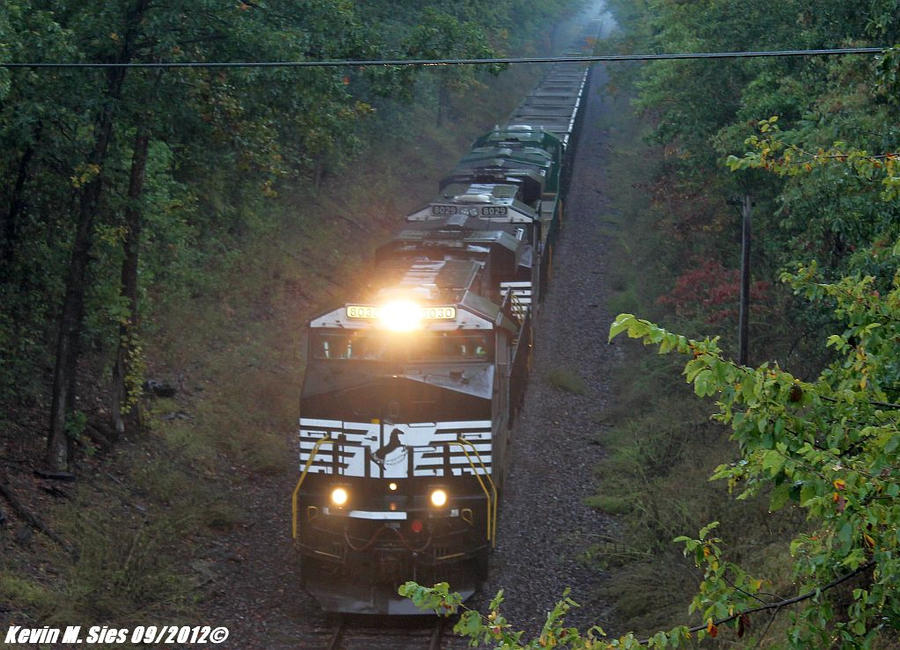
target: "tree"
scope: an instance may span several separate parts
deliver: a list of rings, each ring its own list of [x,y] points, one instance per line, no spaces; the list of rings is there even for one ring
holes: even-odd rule
[[[484,30],[474,22],[462,21],[450,14],[440,10],[428,8],[423,14],[422,21],[407,38],[406,50],[409,58],[424,59],[483,58],[497,57],[497,53],[489,44]],[[451,92],[459,92],[477,81],[477,71],[471,66],[445,66],[438,72],[437,85],[437,105],[436,124],[441,127]],[[489,73],[498,74],[504,66],[491,64],[488,68]]]
[[[204,70],[161,73],[113,68],[102,72],[2,71],[0,90],[11,100],[0,109],[0,134],[5,146],[0,158],[0,173],[7,181],[2,192],[0,262],[5,272],[1,292],[10,310],[0,321],[0,347],[13,364],[1,374],[6,388],[41,365],[36,353],[22,354],[25,342],[39,350],[49,305],[60,304],[53,357],[52,401],[45,463],[54,470],[66,470],[72,435],[84,416],[73,418],[80,349],[86,338],[97,348],[114,347],[113,431],[123,431],[119,405],[133,400],[137,374],[128,369],[128,359],[138,362],[139,268],[144,266],[143,278],[159,278],[163,272],[140,262],[143,221],[150,216],[149,239],[174,239],[167,231],[191,233],[241,231],[247,222],[265,213],[260,204],[276,196],[278,180],[287,179],[294,183],[321,177],[324,169],[356,146],[353,127],[370,109],[349,91],[339,71],[306,70],[306,83],[286,78],[273,85],[270,74],[244,70],[231,73]],[[17,61],[78,60],[124,63],[172,59],[211,60],[333,58],[373,58],[375,44],[355,18],[352,4],[343,0],[311,0],[287,14],[260,4],[177,3],[164,6],[152,0],[135,0],[124,5],[45,6],[40,0],[12,2],[0,25],[4,35],[3,56]],[[147,160],[155,171],[154,189],[165,183],[169,195],[180,193],[179,208],[148,216],[156,206],[143,197]],[[161,171],[152,156],[179,151],[178,162]],[[213,205],[201,219],[198,208],[206,198]],[[131,376],[130,398],[122,382]],[[27,254],[42,244],[42,256]],[[200,172],[184,179],[193,167]]]
[[[6,181],[0,185],[0,301],[3,305],[0,315],[0,390],[14,399],[28,401],[38,395],[41,368],[53,361],[46,349],[52,346],[46,324],[55,318],[51,308],[61,300],[61,276],[66,263],[64,249],[69,243],[68,213],[70,209],[72,168],[65,168],[78,152],[76,117],[72,107],[94,90],[90,79],[81,84],[69,84],[70,76],[60,71],[39,75],[32,70],[2,70],[0,75],[0,176]],[[58,23],[53,15],[30,2],[11,2],[5,4],[0,21],[4,33],[0,39],[0,58],[14,62],[27,60],[34,49],[41,49],[50,58],[70,58],[77,49],[72,34]],[[59,98],[57,102],[46,102],[47,94]]]
[[[106,164],[109,145],[113,135],[115,116],[126,75],[126,68],[112,68],[108,70],[93,128],[93,146],[83,166],[83,171],[78,183],[78,208],[74,240],[65,284],[66,288],[59,323],[53,377],[52,401],[45,463],[53,470],[60,471],[68,468],[67,417],[71,409],[74,394],[81,333],[84,316],[84,303],[87,286],[87,270],[94,234],[93,230],[103,187],[103,170]],[[123,36],[113,39],[120,43],[109,57],[113,63],[131,62],[142,20],[151,0],[136,0],[122,17]]]
[[[829,301],[845,328],[827,340],[837,357],[814,382],[805,382],[769,362],[753,370],[724,359],[715,339],[694,342],[627,314],[620,315],[611,327],[611,338],[621,333],[659,346],[660,352],[676,351],[693,357],[683,371],[700,397],[716,397],[718,410],[714,418],[730,426],[742,456],[738,461],[719,467],[714,476],[741,490],[739,499],[759,494],[763,486],[773,485],[770,508],[776,510],[791,501],[807,511],[813,529],[791,541],[795,577],[805,589],[823,585],[852,572],[864,572],[866,580],[853,590],[850,607],[837,618],[827,598],[806,607],[789,634],[795,648],[831,643],[835,638],[849,647],[863,644],[885,627],[900,625],[900,602],[896,588],[898,566],[896,530],[900,524],[900,366],[900,275],[897,264],[900,242],[892,250],[894,273],[887,281],[891,289],[883,295],[875,288],[876,277],[847,277],[832,283],[823,282],[815,265],[800,268],[782,278],[806,298]],[[748,579],[732,566],[730,583],[710,565],[702,592],[694,601],[694,608],[704,608],[704,616],[721,618],[726,612],[746,609],[755,590],[747,589]]]
[[[119,338],[113,370],[113,378],[111,412],[115,434],[120,436],[126,429],[124,415],[129,414],[133,423],[137,386],[134,380],[140,366],[140,346],[136,340],[139,324],[139,295],[138,276],[143,218],[140,202],[144,183],[147,163],[150,135],[146,126],[140,126],[136,131],[133,148],[133,155],[127,197],[129,201],[124,212],[125,221],[124,252],[121,269],[121,283],[120,294],[127,307],[127,315],[123,316],[119,329]]]

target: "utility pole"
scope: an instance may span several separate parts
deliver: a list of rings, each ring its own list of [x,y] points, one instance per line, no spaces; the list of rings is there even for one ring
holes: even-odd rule
[[[741,255],[741,279],[739,321],[739,363],[746,366],[748,362],[748,330],[749,308],[750,278],[751,216],[752,201],[749,194],[745,194],[741,202],[742,224]]]

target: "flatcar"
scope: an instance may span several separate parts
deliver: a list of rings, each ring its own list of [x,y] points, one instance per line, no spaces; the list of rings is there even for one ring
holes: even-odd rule
[[[308,323],[307,363],[300,403],[298,480],[292,495],[292,535],[301,560],[301,579],[326,611],[379,614],[420,614],[396,589],[408,579],[426,583],[446,581],[467,598],[484,578],[489,554],[494,545],[510,428],[523,398],[531,352],[533,316],[546,289],[560,224],[571,146],[588,72],[572,64],[555,66],[505,123],[482,135],[439,186],[438,196],[407,216],[405,226],[376,251],[369,287],[356,299],[317,316]]]

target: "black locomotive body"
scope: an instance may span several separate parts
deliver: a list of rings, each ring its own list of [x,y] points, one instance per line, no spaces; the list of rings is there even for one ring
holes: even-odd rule
[[[504,126],[484,134],[440,186],[440,195],[407,217],[407,225],[377,251],[369,289],[360,299],[318,316],[309,323],[307,359],[299,419],[300,475],[292,497],[294,541],[300,554],[302,581],[327,611],[402,614],[421,613],[397,594],[397,586],[410,579],[425,583],[447,581],[464,596],[472,594],[485,574],[488,555],[495,542],[498,508],[511,425],[523,397],[532,343],[532,317],[550,274],[553,247],[560,225],[569,147],[587,75],[584,67],[556,66]],[[549,92],[556,98],[550,117],[531,115],[531,105]]]

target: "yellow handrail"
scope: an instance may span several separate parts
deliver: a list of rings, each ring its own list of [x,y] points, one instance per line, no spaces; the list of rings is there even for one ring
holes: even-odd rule
[[[296,540],[298,531],[298,496],[299,490],[317,453],[320,446],[327,443],[333,443],[337,441],[329,437],[323,437],[317,441],[310,453],[309,457],[305,464],[304,468],[292,493],[292,538]]]
[[[475,476],[486,495],[488,504],[487,523],[487,536],[491,544],[492,548],[495,547],[496,537],[496,526],[498,498],[496,486],[479,453],[472,442],[459,437],[455,442],[460,445],[472,469]],[[475,454],[480,465],[484,471],[484,475],[487,479],[491,489],[491,493],[489,493],[476,469],[469,453],[466,449],[465,445],[469,446]]]

